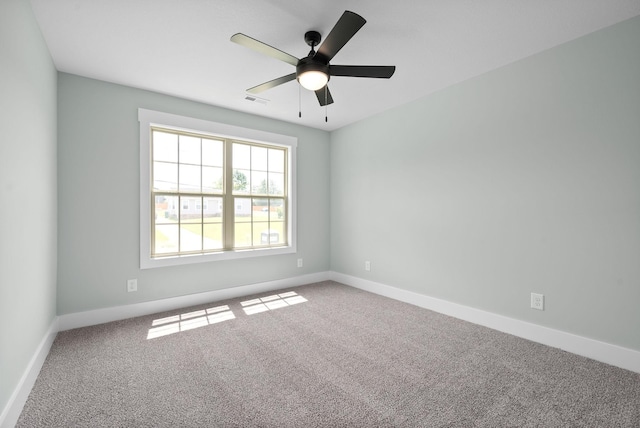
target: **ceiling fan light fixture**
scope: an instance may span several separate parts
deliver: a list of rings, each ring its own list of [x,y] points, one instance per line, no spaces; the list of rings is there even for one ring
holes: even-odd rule
[[[328,65],[314,60],[311,56],[309,56],[300,60],[296,68],[296,77],[301,86],[311,91],[316,91],[327,85],[330,77]]]
[[[321,71],[313,70],[308,71],[304,72],[298,76],[298,80],[301,85],[306,89],[311,91],[315,91],[320,89],[324,87],[328,82],[329,78],[327,74]]]
[[[328,87],[328,82],[332,76],[374,78],[389,78],[395,73],[395,66],[343,65],[330,65],[331,60],[360,29],[367,22],[364,18],[352,11],[345,11],[329,33],[324,42],[320,45],[321,35],[317,30],[307,31],[304,36],[305,42],[312,48],[306,57],[299,59],[283,51],[240,33],[236,33],[231,37],[231,41],[249,48],[257,52],[287,63],[296,67],[295,73],[291,73],[247,89],[249,94],[257,94],[296,79],[301,87],[314,92],[321,107],[334,102]]]

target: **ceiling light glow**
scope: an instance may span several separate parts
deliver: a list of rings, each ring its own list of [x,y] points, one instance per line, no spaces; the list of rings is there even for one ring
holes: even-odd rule
[[[299,83],[306,89],[313,91],[318,90],[322,88],[327,84],[328,80],[328,75],[321,71],[309,70],[299,75],[298,78]]]

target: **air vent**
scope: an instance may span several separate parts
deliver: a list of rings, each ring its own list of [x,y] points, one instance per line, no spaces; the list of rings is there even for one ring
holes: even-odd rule
[[[246,95],[245,98],[245,100],[258,103],[265,105],[267,104],[269,100],[254,96],[255,95]]]

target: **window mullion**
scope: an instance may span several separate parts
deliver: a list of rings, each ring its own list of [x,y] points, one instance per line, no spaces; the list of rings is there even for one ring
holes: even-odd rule
[[[178,134],[177,153],[176,152],[177,166],[177,174],[176,191],[178,195],[177,200],[178,204],[177,208],[177,215],[178,225],[177,234],[178,238],[177,243],[178,246],[177,251],[179,255],[181,251],[181,242],[182,220],[182,211],[183,213],[182,204],[182,197],[180,193],[182,189],[180,183],[181,174],[180,173],[181,169],[180,167],[181,163],[180,152],[180,145],[181,143],[180,138],[180,134]]]
[[[223,246],[225,250],[229,250],[234,247],[235,219],[233,189],[233,170],[232,141],[225,139],[224,142],[224,159],[223,168],[224,174],[223,205]]]

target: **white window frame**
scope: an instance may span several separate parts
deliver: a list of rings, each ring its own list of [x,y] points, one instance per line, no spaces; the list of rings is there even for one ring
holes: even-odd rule
[[[273,133],[162,112],[139,108],[138,117],[140,128],[140,267],[144,269],[225,260],[230,260],[264,256],[269,256],[296,253],[296,234],[297,214],[296,203],[296,157],[297,141],[296,137]],[[151,130],[153,126],[187,132],[210,135],[216,137],[235,139],[264,144],[285,146],[288,150],[288,183],[287,225],[288,241],[287,245],[273,248],[263,248],[236,250],[228,250],[212,253],[156,258],[151,258],[151,206],[150,202],[151,188]]]

